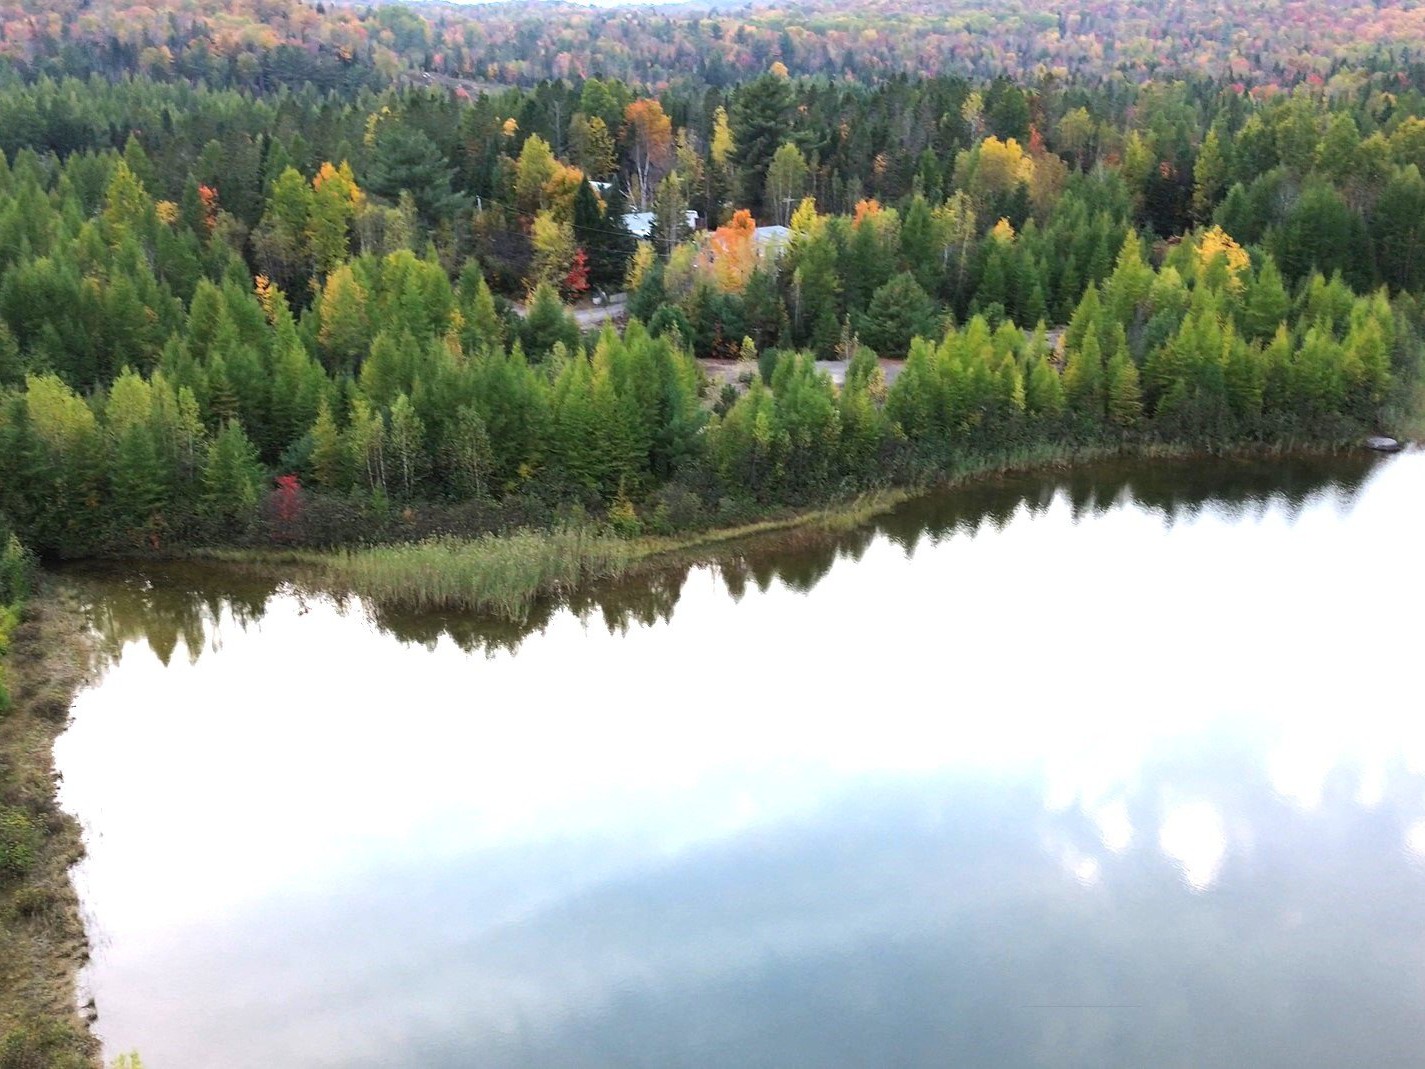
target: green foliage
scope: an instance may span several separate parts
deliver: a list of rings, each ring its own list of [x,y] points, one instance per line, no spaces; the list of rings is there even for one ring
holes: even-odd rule
[[[365,187],[377,194],[393,199],[404,193],[409,194],[422,220],[430,226],[463,204],[463,197],[451,189],[455,173],[436,143],[419,127],[398,118],[380,122],[377,127],[365,175]]]
[[[226,422],[214,437],[208,449],[202,476],[205,497],[210,510],[226,524],[239,525],[249,518],[256,506],[265,478],[256,450],[238,422]]]
[[[910,273],[905,271],[876,290],[868,308],[860,322],[860,333],[865,342],[881,356],[898,357],[905,355],[913,338],[936,334],[936,310],[934,302]]]
[[[742,178],[742,199],[758,218],[764,214],[764,198],[768,168],[777,150],[785,140],[789,114],[793,105],[793,91],[787,81],[772,74],[766,74],[745,86],[735,99],[730,117],[738,168]]]
[[[23,879],[30,871],[34,863],[41,840],[41,829],[30,815],[21,809],[10,806],[0,806],[0,883]]]
[[[91,1069],[92,1061],[85,1039],[76,1026],[66,1021],[27,1021],[5,1033],[0,1039],[0,1069]]]
[[[34,573],[34,561],[33,557],[0,516],[0,606],[11,606],[22,602],[31,592]],[[3,636],[0,636],[0,653],[4,652]]]
[[[576,322],[566,310],[557,293],[551,285],[544,283],[537,288],[530,302],[528,312],[523,321],[521,336],[526,352],[535,359],[543,359],[559,344],[570,352],[579,346],[579,330]]]

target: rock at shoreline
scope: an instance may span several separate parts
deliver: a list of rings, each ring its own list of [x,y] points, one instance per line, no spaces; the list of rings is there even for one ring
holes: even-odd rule
[[[1392,453],[1398,452],[1403,448],[1401,442],[1393,438],[1382,436],[1371,436],[1366,439],[1364,443],[1366,447],[1375,451]]]

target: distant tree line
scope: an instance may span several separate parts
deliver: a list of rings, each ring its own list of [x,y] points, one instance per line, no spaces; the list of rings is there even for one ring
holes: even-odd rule
[[[134,71],[161,80],[199,81],[265,92],[282,85],[351,90],[398,79],[445,79],[467,88],[490,83],[528,85],[600,75],[653,86],[728,88],[771,68],[802,76],[870,83],[959,69],[974,77],[1134,84],[1189,74],[1270,87],[1327,80],[1370,68],[1390,73],[1412,66],[1425,40],[1425,17],[1417,7],[1354,0],[1300,0],[1290,5],[1166,5],[1149,0],[1092,0],[1071,10],[1040,0],[872,0],[851,5],[835,0],[671,12],[639,6],[617,9],[529,2],[474,5],[351,4],[318,0],[231,0],[205,5],[163,0],[139,6],[110,0],[14,0],[0,9],[0,56],[25,75],[125,78]]]

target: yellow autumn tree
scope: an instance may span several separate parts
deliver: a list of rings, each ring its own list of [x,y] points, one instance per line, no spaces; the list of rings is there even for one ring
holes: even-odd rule
[[[277,302],[280,291],[267,275],[259,273],[254,277],[254,291],[269,323],[275,322],[277,313]]]
[[[556,287],[560,286],[568,274],[576,252],[576,246],[572,227],[569,222],[559,220],[551,210],[542,210],[535,215],[531,231],[531,241],[533,249],[533,262],[530,280],[530,291],[536,289],[540,283],[548,283]]]
[[[556,159],[549,143],[538,135],[531,135],[524,143],[517,162],[514,192],[518,208],[523,214],[532,216],[541,209],[548,206],[546,187],[554,178],[561,166]]]
[[[986,209],[995,198],[1012,192],[1022,184],[1029,185],[1034,178],[1034,161],[1015,138],[1002,140],[992,135],[973,148],[960,153],[956,160],[955,177],[956,185],[967,193],[981,210]]]
[[[637,291],[648,271],[653,267],[656,256],[652,243],[647,241],[640,241],[637,245],[634,254],[630,259],[625,280],[625,291],[631,294]]]
[[[544,201],[556,219],[562,222],[572,222],[574,200],[585,179],[584,173],[580,168],[556,162],[555,169],[545,183],[543,189]]]
[[[823,228],[825,222],[817,210],[814,198],[808,196],[803,198],[796,210],[792,214],[789,226],[796,235],[809,237],[814,236]]]
[[[1250,256],[1238,243],[1219,226],[1215,225],[1203,233],[1198,243],[1198,264],[1199,278],[1209,286],[1224,287],[1234,293],[1240,292],[1244,286],[1243,277],[1250,265]]]
[[[719,105],[714,112],[713,129],[710,145],[710,156],[715,166],[721,171],[726,172],[733,163],[736,150],[735,141],[731,130],[728,113],[725,107]]]
[[[637,183],[640,209],[647,210],[653,189],[671,161],[673,142],[672,122],[657,99],[642,98],[629,103],[625,109],[626,142]]]
[[[354,370],[370,345],[370,321],[368,315],[368,293],[357,279],[349,264],[342,264],[328,275],[317,304],[319,323],[318,341],[329,370],[339,372]]]

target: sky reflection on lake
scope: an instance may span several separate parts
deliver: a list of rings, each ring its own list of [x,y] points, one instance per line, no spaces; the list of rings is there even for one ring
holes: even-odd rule
[[[1242,471],[1192,469],[1198,486],[1157,509],[1149,476],[1033,480],[914,504],[839,545],[784,546],[672,577],[643,623],[555,608],[519,643],[467,650],[456,626],[373,620],[361,605],[279,591],[247,600],[187,590],[181,626],[162,602],[178,581],[96,582],[96,619],[115,660],[57,745],[65,804],[88,828],[89,856],[76,872],[98,949],[89,976],[109,1053],[137,1046],[147,1066],[862,1065],[1412,1064],[1425,1011],[1425,737],[1418,672],[1425,453],[1348,471],[1343,485],[1282,474],[1292,494],[1241,493]],[[602,612],[651,594],[608,590]]]

